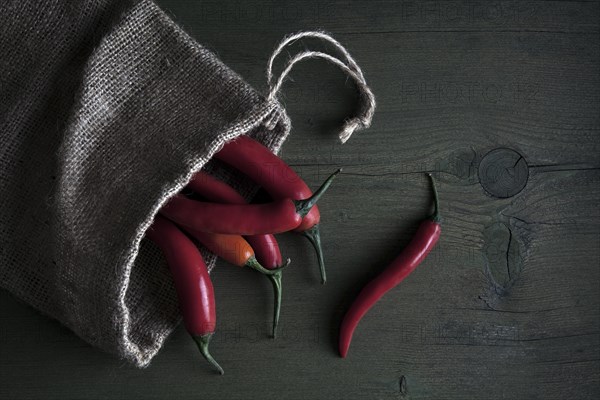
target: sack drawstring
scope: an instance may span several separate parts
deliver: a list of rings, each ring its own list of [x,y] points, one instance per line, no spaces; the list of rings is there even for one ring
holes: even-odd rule
[[[341,142],[345,143],[350,137],[355,130],[367,128],[370,126],[376,105],[375,98],[372,92],[367,84],[361,69],[356,62],[344,47],[329,35],[323,32],[315,31],[309,31],[305,32],[300,32],[287,37],[277,46],[268,62],[267,73],[267,82],[269,86],[268,100],[274,100],[282,85],[285,79],[295,64],[303,60],[308,59],[321,58],[337,66],[349,75],[355,82],[359,91],[360,97],[360,102],[358,115],[346,120],[339,135]],[[318,51],[302,51],[287,61],[286,65],[274,84],[272,70],[273,63],[276,57],[282,52],[283,48],[299,39],[305,37],[318,38],[330,43],[343,54],[344,61],[337,57]]]
[[[344,56],[348,65],[358,74],[363,82],[365,82],[365,80],[361,70],[355,61],[346,49],[336,40],[328,34],[320,31],[308,31],[306,32],[300,32],[287,37],[277,46],[268,62],[267,75],[267,82],[270,86],[272,79],[272,67],[275,59],[287,45],[292,43],[304,37],[318,38],[328,42],[341,52]]]

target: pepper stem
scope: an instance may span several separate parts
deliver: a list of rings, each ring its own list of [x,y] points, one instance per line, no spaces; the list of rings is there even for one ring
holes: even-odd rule
[[[326,283],[326,273],[323,254],[320,237],[320,232],[318,224],[315,224],[314,226],[307,230],[300,233],[308,239],[314,248],[316,252],[321,276],[321,283],[324,284]]]
[[[272,338],[275,339],[278,325],[279,321],[281,305],[282,295],[282,273],[281,269],[277,269],[275,274],[267,275],[272,284],[274,293],[274,303],[272,333]]]
[[[428,176],[431,182],[434,196],[433,201],[434,199],[434,211],[432,215],[430,217],[431,220],[437,223],[441,223],[441,216],[439,210],[439,200],[438,193],[434,178],[433,177],[431,173],[427,173]]]
[[[278,271],[280,271],[289,265],[289,261],[285,264],[275,269],[271,270],[269,270],[264,267],[259,263],[255,257],[256,256],[252,256],[246,261],[245,266],[246,266],[255,270],[265,275],[269,276],[277,274]]]
[[[224,374],[224,370],[216,361],[211,355],[209,351],[209,344],[212,337],[213,333],[202,335],[192,335],[192,337],[196,343],[201,353],[208,362],[222,375]]]
[[[294,200],[296,207],[296,211],[299,215],[303,217],[307,215],[320,198],[327,190],[333,181],[336,176],[343,170],[340,168],[328,177],[322,185],[314,192],[312,196],[306,199],[302,200]]]

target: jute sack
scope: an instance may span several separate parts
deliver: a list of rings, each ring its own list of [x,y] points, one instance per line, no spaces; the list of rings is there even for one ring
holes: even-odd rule
[[[209,159],[226,142],[242,134],[253,136],[276,153],[290,131],[290,122],[275,96],[284,76],[267,97],[260,94],[210,52],[188,36],[150,0],[86,0],[71,2],[56,0],[17,0],[0,2],[0,286],[48,316],[55,318],[89,343],[141,367],[147,366],[180,320],[172,279],[162,256],[154,246],[142,237],[161,205],[185,186],[194,172],[204,167],[229,181],[248,197],[253,186]],[[369,125],[372,113],[348,121],[351,130]],[[359,75],[353,62],[343,62],[355,77]],[[214,267],[214,257],[204,251],[209,268]]]

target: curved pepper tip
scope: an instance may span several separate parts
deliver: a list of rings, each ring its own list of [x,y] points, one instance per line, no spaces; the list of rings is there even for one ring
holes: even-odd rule
[[[348,352],[349,346],[345,345],[344,345],[340,343],[339,348],[339,353],[341,358],[346,358]]]
[[[353,330],[349,329],[351,327],[351,323],[348,318],[348,314],[346,314],[343,319],[340,327],[339,336],[338,347],[339,353],[342,358],[346,358],[350,347],[353,335]]]

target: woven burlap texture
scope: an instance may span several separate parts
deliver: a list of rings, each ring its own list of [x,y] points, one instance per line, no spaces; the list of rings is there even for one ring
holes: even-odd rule
[[[0,3],[0,138],[0,285],[41,312],[60,321],[87,342],[142,367],[147,366],[180,320],[175,293],[167,266],[157,249],[141,237],[162,204],[185,185],[194,171],[199,170],[225,142],[243,134],[252,135],[276,152],[290,130],[287,117],[277,101],[268,101],[210,52],[193,40],[151,1],[106,1],[19,0]],[[208,265],[214,265],[214,258],[208,257]]]

